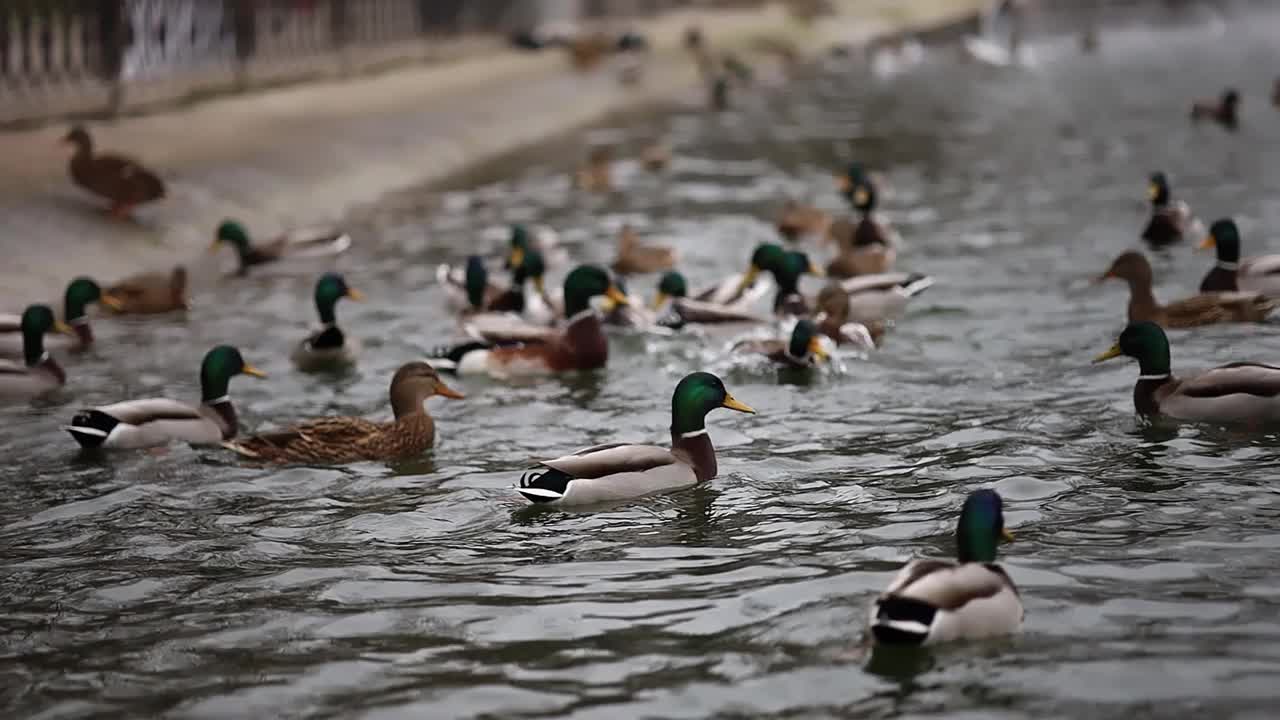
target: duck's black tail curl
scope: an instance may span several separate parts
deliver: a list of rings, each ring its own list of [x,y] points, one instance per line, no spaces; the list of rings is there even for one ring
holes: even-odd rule
[[[938,609],[927,603],[914,599],[889,594],[878,601],[876,617],[871,624],[871,632],[878,643],[885,645],[904,645],[915,646],[922,645],[927,639]]]
[[[575,478],[559,470],[545,466],[538,466],[526,472],[520,479],[518,490],[522,495],[532,502],[537,503],[548,503],[561,499],[567,493],[569,482]]]
[[[98,448],[102,446],[113,429],[118,425],[119,421],[107,413],[94,409],[88,409],[82,411],[73,417],[70,425],[63,426],[79,444],[82,448],[91,449]]]

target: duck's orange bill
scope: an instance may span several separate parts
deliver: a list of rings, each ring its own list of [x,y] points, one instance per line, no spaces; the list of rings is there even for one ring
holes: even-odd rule
[[[1212,234],[1208,234],[1197,247],[1197,249],[1202,250],[1212,249],[1216,247],[1216,239]]]
[[[629,305],[630,303],[628,298],[616,285],[611,285],[606,292],[608,299],[620,305]]]
[[[1013,534],[1007,528],[1003,528],[1001,532],[1002,538],[1007,542],[1013,542],[1015,538]]]
[[[242,373],[248,375],[259,378],[267,378],[267,374],[253,366],[246,363],[242,369]]]
[[[68,324],[58,320],[55,320],[54,324],[54,328],[57,332],[69,335],[75,335],[75,330]]]
[[[119,299],[108,293],[105,293],[101,295],[99,302],[103,305],[113,310],[121,310],[123,307],[123,302]]]
[[[741,412],[754,414],[755,410],[749,406],[739,401],[730,394],[726,393],[726,397],[722,403],[722,407]]]
[[[437,381],[435,389],[436,394],[453,399],[465,399],[465,394],[464,394],[453,389],[441,382]]]
[[[348,288],[346,293],[346,297],[354,301],[361,301],[365,300],[366,296],[359,291],[353,288]]]
[[[1118,343],[1117,343],[1101,354],[1094,358],[1092,362],[1096,364],[1119,356],[1123,354],[1123,352]]]

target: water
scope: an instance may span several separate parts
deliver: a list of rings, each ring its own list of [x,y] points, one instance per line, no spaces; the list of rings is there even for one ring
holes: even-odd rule
[[[1132,416],[1133,365],[1089,366],[1123,326],[1124,288],[1088,284],[1141,230],[1146,173],[1160,167],[1205,220],[1233,212],[1244,226],[1247,255],[1280,250],[1280,117],[1261,100],[1277,62],[1273,18],[1219,28],[1111,35],[1101,58],[1076,58],[1068,44],[1037,47],[1038,69],[998,73],[939,57],[888,85],[841,65],[751,97],[720,118],[685,107],[613,121],[589,135],[634,150],[654,135],[670,134],[679,157],[663,179],[621,167],[623,192],[605,198],[574,195],[563,178],[580,144],[551,144],[459,179],[447,192],[401,193],[351,220],[362,246],[337,264],[371,302],[340,305],[339,320],[367,343],[359,370],[339,379],[298,376],[288,365],[287,351],[312,318],[308,275],[224,281],[182,322],[98,323],[102,341],[92,358],[71,361],[67,393],[42,405],[2,409],[5,502],[0,509],[0,547],[4,548],[0,690],[9,717],[904,717],[1270,717],[1279,681],[1277,436],[1208,428],[1144,428]],[[237,378],[231,390],[250,429],[324,413],[386,414],[386,385],[393,369],[452,336],[432,270],[514,220],[553,224],[583,258],[607,259],[622,221],[679,246],[694,284],[743,268],[755,243],[773,238],[769,217],[788,194],[841,210],[828,172],[854,157],[885,170],[892,191],[885,208],[906,239],[899,266],[939,277],[875,354],[802,382],[730,364],[721,352],[728,339],[615,337],[607,372],[517,385],[465,379],[466,401],[432,400],[440,437],[433,456],[405,463],[262,471],[205,448],[81,458],[58,427],[80,405],[158,393],[193,399],[198,358],[214,342],[235,342],[271,379]],[[1017,540],[1002,556],[1026,598],[1027,632],[1019,639],[906,656],[866,655],[860,630],[870,600],[907,558],[952,554],[951,532],[961,497],[978,486],[1000,490]],[[759,415],[714,413],[708,421],[722,471],[708,486],[589,514],[529,511],[510,489],[527,461],[614,439],[665,442],[669,390],[692,368],[714,369]],[[1280,356],[1280,339],[1270,326],[1234,326],[1173,333],[1175,369]],[[1230,82],[1245,90],[1244,128],[1236,137],[1185,123],[1186,103]],[[1156,261],[1160,298],[1190,294],[1210,262],[1183,247]]]

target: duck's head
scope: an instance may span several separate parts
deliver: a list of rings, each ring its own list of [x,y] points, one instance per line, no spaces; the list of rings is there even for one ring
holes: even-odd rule
[[[1224,110],[1234,113],[1240,102],[1240,94],[1235,88],[1227,88],[1222,95],[1221,102]]]
[[[1012,541],[1014,536],[1004,527],[1003,506],[1002,498],[995,490],[981,489],[969,494],[962,508],[956,531],[957,554],[959,562],[964,563],[972,562],[991,563],[996,560],[997,548],[1001,540]]]
[[[513,283],[517,286],[521,286],[526,280],[533,281],[536,290],[541,294],[545,292],[545,277],[546,269],[544,257],[539,250],[529,250],[522,255],[520,264],[514,267],[513,276]]]
[[[836,183],[841,193],[852,202],[854,190],[861,185],[868,184],[868,177],[864,167],[861,163],[853,162],[846,168],[844,172],[836,175]]]
[[[590,301],[594,297],[603,295],[616,304],[626,305],[630,302],[607,271],[597,265],[581,265],[571,271],[565,279],[563,286],[566,317],[570,318],[590,308]]]
[[[464,284],[468,301],[472,308],[477,310],[483,307],[486,292],[488,285],[488,272],[481,257],[473,255],[468,257],[465,267]]]
[[[669,299],[687,297],[687,287],[685,278],[679,271],[668,271],[661,277],[657,287],[657,291],[653,303],[653,309],[658,310]]]
[[[1208,234],[1200,244],[1198,249],[1215,249],[1218,261],[1231,263],[1239,261],[1241,240],[1238,228],[1234,220],[1227,218],[1216,220],[1211,226]]]
[[[728,392],[720,378],[713,374],[705,372],[694,372],[684,377],[677,385],[672,397],[672,432],[676,437],[705,430],[705,418],[708,413],[717,408],[724,408],[747,413],[755,413],[751,407],[737,400]]]
[[[21,316],[20,327],[23,339],[24,355],[27,366],[33,366],[41,362],[44,355],[43,336],[53,330],[74,336],[74,330],[67,325],[57,320],[52,310],[47,305],[39,304],[34,304],[27,307]]]
[[[1166,206],[1171,201],[1171,193],[1166,174],[1158,171],[1151,174],[1149,178],[1148,197],[1153,206],[1158,207]]]
[[[875,208],[877,204],[877,193],[874,185],[870,182],[862,182],[854,187],[853,191],[849,196],[850,201],[856,210],[864,214],[872,212]]]
[[[364,295],[357,290],[348,286],[342,274],[330,272],[321,276],[316,283],[314,294],[315,303],[322,323],[329,325],[335,324],[335,306],[340,299],[345,298],[359,301],[364,299]]]
[[[120,309],[121,305],[119,300],[108,294],[104,294],[98,284],[90,278],[82,276],[74,279],[68,284],[64,296],[64,316],[67,323],[73,325],[79,324],[85,319],[88,305],[95,302],[99,302],[113,309]]]
[[[1150,285],[1152,281],[1152,271],[1149,261],[1138,251],[1126,251],[1116,258],[1106,272],[1094,281],[1100,282],[1110,279],[1120,279],[1132,284],[1143,284]]]
[[[812,360],[816,362],[825,362],[828,358],[828,354],[821,341],[821,337],[814,323],[808,319],[801,319],[795,324],[788,345],[788,355],[801,360]]]
[[[84,126],[80,125],[75,125],[65,134],[61,140],[62,143],[74,146],[79,151],[92,151],[93,143],[90,134]]]
[[[1099,363],[1121,356],[1131,357],[1139,362],[1141,376],[1167,376],[1170,372],[1170,350],[1167,336],[1162,328],[1154,322],[1144,321],[1129,324],[1121,334],[1117,342],[1106,351],[1094,358],[1093,363]]]
[[[510,247],[506,263],[506,269],[512,270],[521,266],[524,260],[524,255],[532,249],[532,235],[524,224],[515,224],[511,226]]]
[[[214,238],[210,246],[210,252],[214,252],[224,243],[231,245],[242,255],[251,249],[251,242],[247,230],[238,220],[226,219],[218,225],[215,231]]]
[[[750,266],[743,278],[740,289],[750,286],[762,271],[768,271],[773,274],[782,291],[794,291],[800,276],[806,273],[822,276],[824,272],[811,261],[805,253],[798,251],[787,251],[782,246],[772,243],[763,243],[757,247],[753,253]]]
[[[464,399],[465,395],[451,388],[441,380],[436,370],[426,362],[416,361],[402,365],[394,375],[391,381],[389,390],[390,400],[396,419],[422,411],[423,403],[429,398],[437,395],[453,399]]]
[[[200,377],[202,392],[202,401],[208,403],[226,400],[230,379],[241,374],[261,378],[267,378],[265,373],[246,363],[238,349],[228,345],[218,345],[206,353],[201,365]]]

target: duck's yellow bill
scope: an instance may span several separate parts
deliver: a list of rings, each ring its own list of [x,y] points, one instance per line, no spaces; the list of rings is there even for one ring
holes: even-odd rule
[[[753,284],[761,272],[760,268],[753,264],[752,264],[744,275],[742,281],[739,286],[739,291]]]
[[[662,291],[658,291],[652,302],[652,309],[656,311],[661,308],[668,298],[668,295]]]
[[[746,413],[754,414],[755,410],[746,404],[739,401],[730,394],[726,394],[725,400],[722,403],[722,407],[733,410]]]
[[[113,310],[121,310],[123,307],[123,302],[119,299],[108,293],[103,293],[99,300],[101,304]]]
[[[1002,528],[1001,533],[1001,538],[1007,542],[1014,542],[1015,536],[1006,528]]]
[[[210,254],[215,253],[219,250],[222,242],[220,238],[215,237],[208,247],[208,251]]]
[[[362,301],[366,299],[366,296],[358,290],[352,288],[348,288],[346,293],[346,297],[354,301]]]
[[[607,298],[616,304],[625,306],[631,304],[626,294],[621,291],[616,285],[611,285],[606,292]]]
[[[1092,362],[1096,364],[1122,355],[1123,353],[1118,343],[1109,348],[1108,350],[1095,357]]]
[[[808,345],[808,350],[820,361],[825,361],[829,358],[829,354],[818,337],[814,336],[810,341]]]
[[[465,399],[465,394],[453,389],[442,382],[437,381],[435,388],[436,394],[453,399]]]
[[[820,267],[815,264],[811,261],[807,269],[809,273],[818,277],[824,277],[826,274],[824,270]]]
[[[68,324],[59,320],[55,320],[54,324],[54,328],[57,332],[69,335],[75,335],[75,330]]]
[[[241,372],[244,374],[259,378],[267,378],[267,374],[253,366],[246,363],[243,367]]]
[[[1149,197],[1152,201],[1160,194],[1160,187],[1153,183],[1149,185],[1148,192]]]
[[[517,268],[522,265],[524,257],[524,249],[517,247],[511,250],[509,257],[509,263],[512,268]]]
[[[869,199],[869,193],[865,188],[860,186],[857,189],[854,194],[854,203],[857,205],[863,205],[867,203]]]
[[[1197,249],[1202,250],[1212,249],[1216,247],[1216,238],[1211,234],[1209,234],[1201,241],[1197,247]]]
[[[544,277],[540,275],[533,277],[533,283],[536,290],[540,295],[545,295],[545,290]]]

